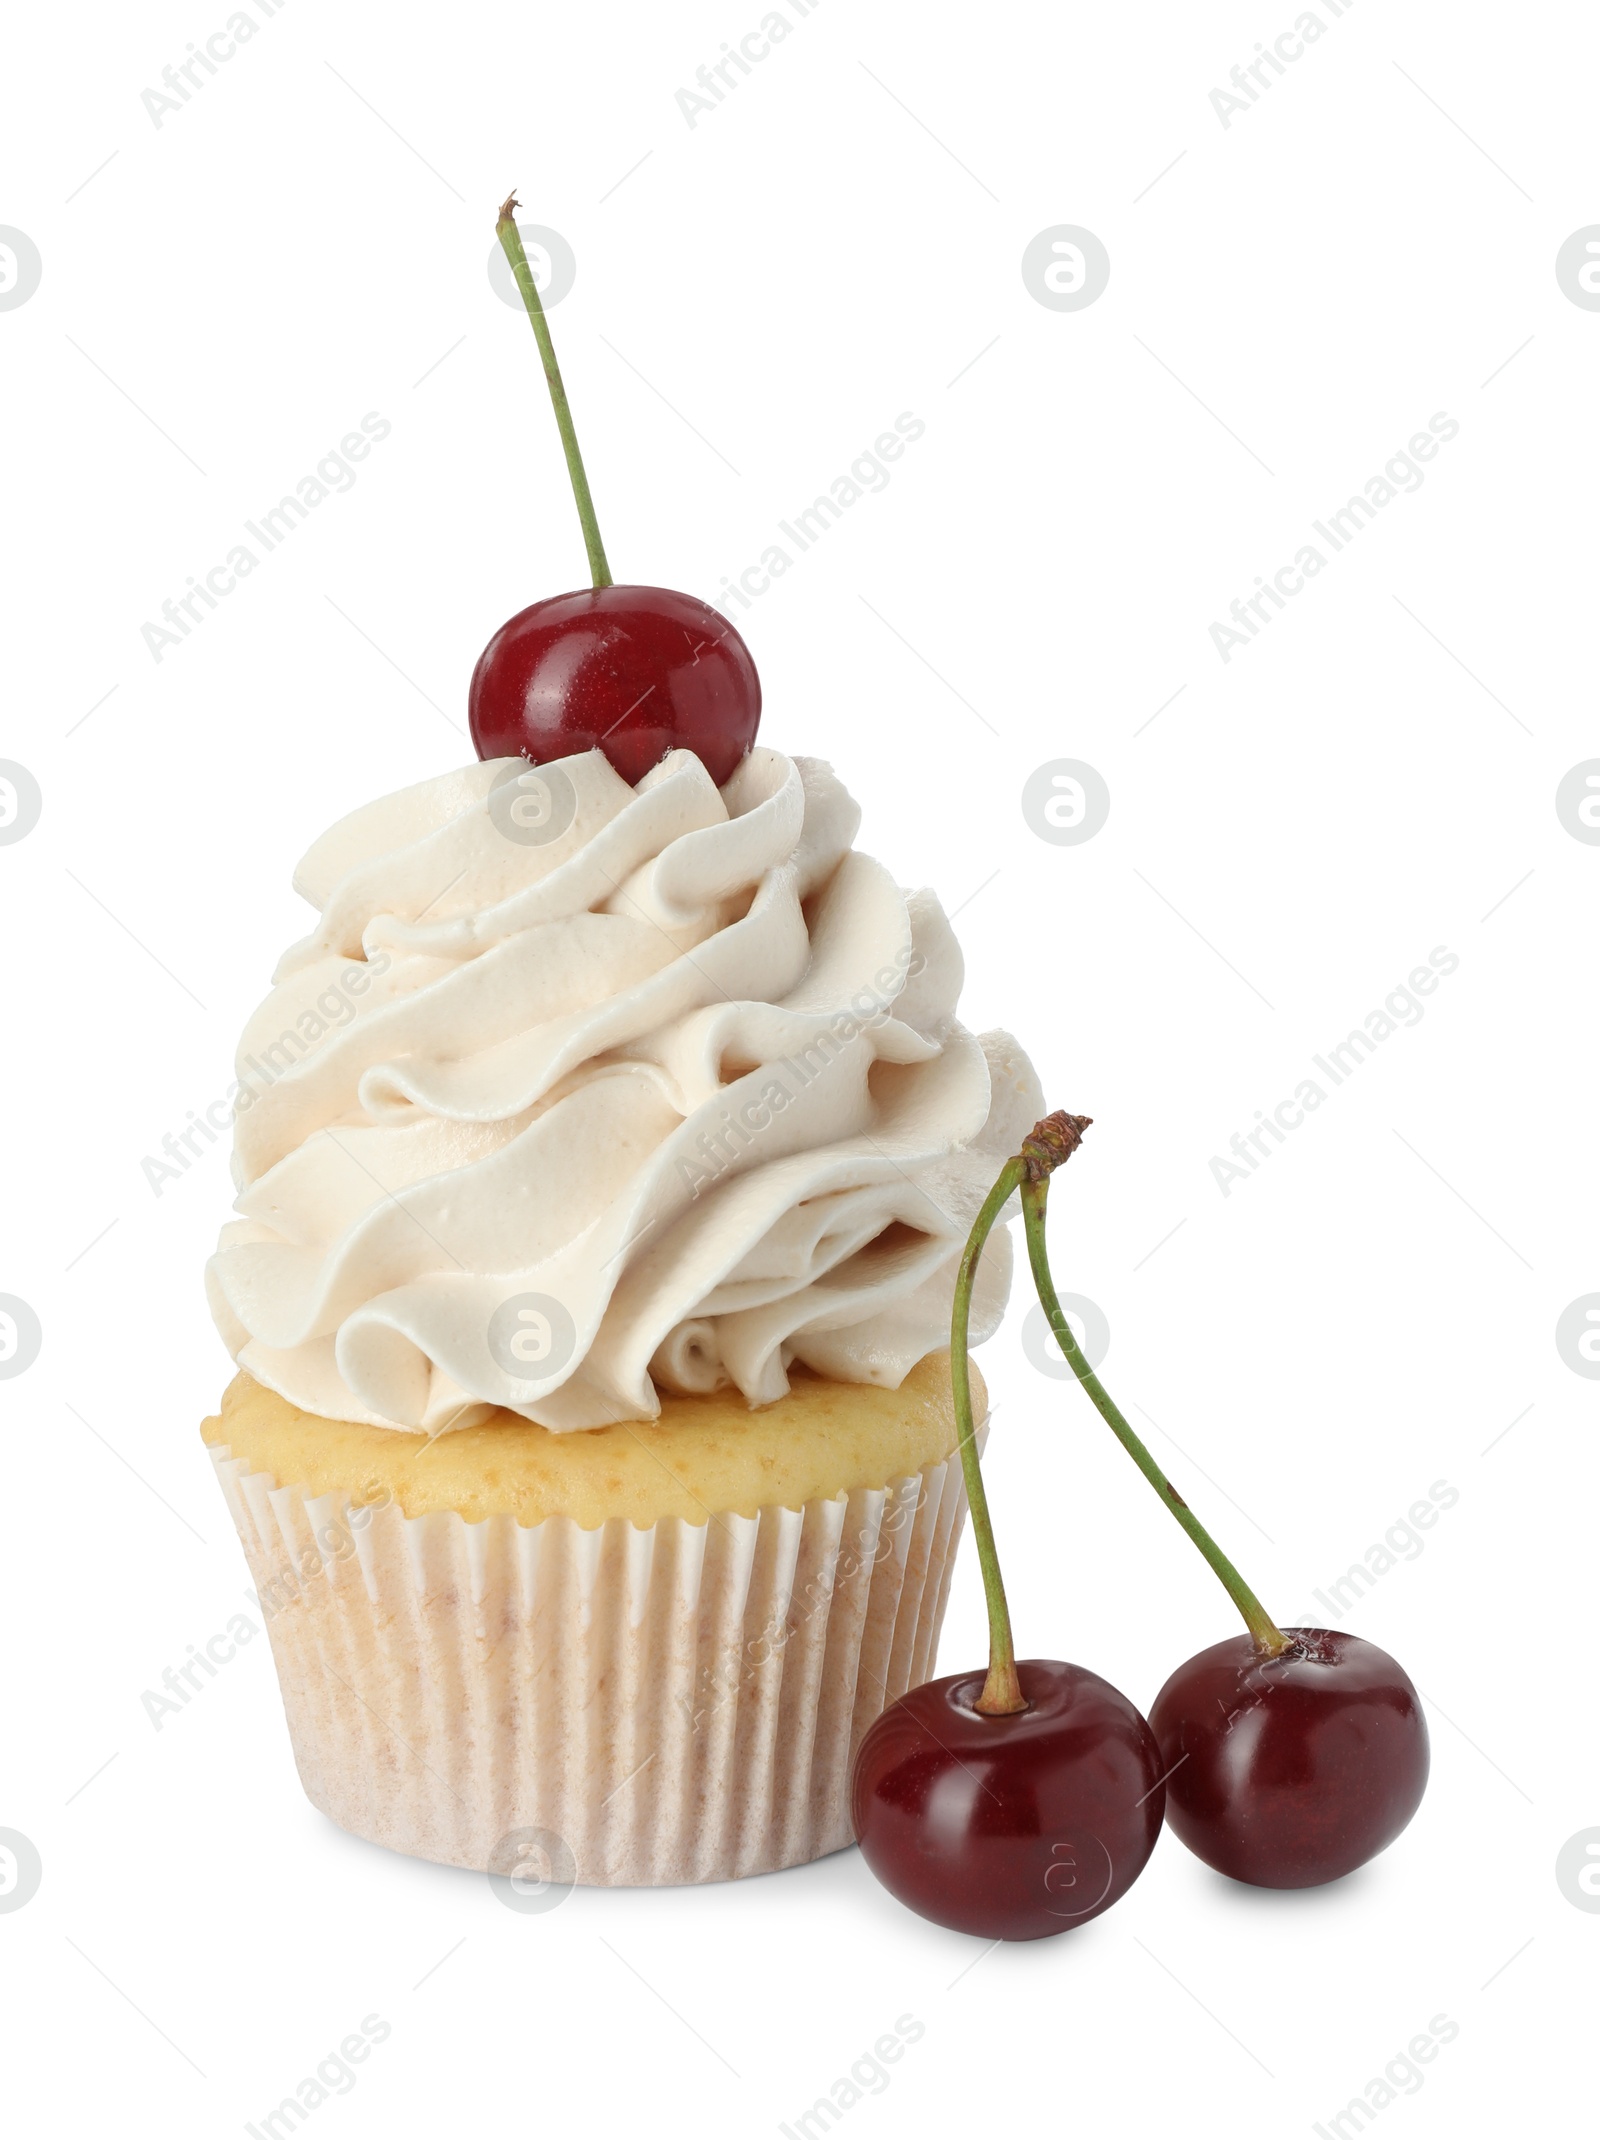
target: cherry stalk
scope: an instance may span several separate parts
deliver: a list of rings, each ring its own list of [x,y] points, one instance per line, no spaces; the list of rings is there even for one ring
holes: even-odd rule
[[[518,202],[514,191],[500,206],[495,233],[506,256],[533,329],[559,431],[584,538],[594,588],[611,587],[613,579],[602,542],[589,485],[562,377],[542,304],[515,219]]]
[[[1023,1182],[1025,1163],[1020,1156],[1007,1163],[982,1206],[961,1257],[953,1299],[951,1345],[951,1376],[965,1489],[984,1587],[990,1635],[990,1658],[982,1692],[972,1706],[988,1717],[1015,1714],[1027,1706],[1018,1681],[1011,1623],[980,1464],[973,1419],[969,1363],[970,1306],[975,1277],[985,1243],[1000,1213]]]
[[[1092,1118],[1056,1114],[1039,1125],[1029,1143],[1036,1146],[1037,1157],[1020,1190],[1029,1261],[1039,1299],[1062,1352],[1102,1417],[1212,1568],[1243,1616],[1259,1655],[1265,1658],[1283,1655],[1291,1645],[1239,1573],[1198,1520],[1104,1388],[1084,1357],[1057,1297],[1046,1251],[1045,1224],[1050,1174],[1077,1149]]]

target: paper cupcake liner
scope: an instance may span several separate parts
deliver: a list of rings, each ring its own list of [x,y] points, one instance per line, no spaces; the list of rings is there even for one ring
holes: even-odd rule
[[[957,1455],[879,1489],[692,1524],[673,1517],[641,1530],[620,1519],[587,1531],[565,1517],[524,1528],[506,1514],[470,1525],[455,1512],[414,1516],[277,1484],[222,1447],[212,1451],[267,1620],[298,1770],[310,1801],[345,1829],[401,1852],[467,1868],[515,1874],[529,1849],[555,1885],[670,1885],[742,1877],[809,1861],[850,1843],[850,1767],[862,1736],[888,1703],[931,1676],[966,1502]]]

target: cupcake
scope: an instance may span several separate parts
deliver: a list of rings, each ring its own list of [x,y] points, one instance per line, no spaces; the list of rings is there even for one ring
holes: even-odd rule
[[[294,878],[319,919],[286,954],[237,1051],[234,1219],[207,1270],[210,1307],[239,1373],[204,1430],[266,1612],[299,1772],[311,1801],[352,1832],[427,1859],[503,1873],[536,1852],[557,1883],[656,1884],[735,1877],[803,1862],[850,1842],[849,1777],[854,1748],[887,1704],[931,1675],[964,1507],[947,1357],[954,1268],[980,1203],[1044,1105],[1031,1066],[1007,1034],[970,1035],[956,1019],[962,958],[941,908],[853,847],[860,813],[826,764],[755,746],[719,785],[701,754],[676,748],[632,781],[598,748],[543,763],[493,757],[358,809],[315,842]],[[1010,1264],[1003,1232],[983,1261],[971,1335],[989,1336],[1003,1311]]]

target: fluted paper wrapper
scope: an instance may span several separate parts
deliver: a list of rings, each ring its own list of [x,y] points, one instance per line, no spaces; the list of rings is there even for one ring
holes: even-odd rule
[[[965,1503],[958,1455],[878,1489],[694,1524],[670,1518],[644,1530],[618,1519],[591,1530],[560,1517],[526,1528],[505,1515],[470,1524],[453,1512],[412,1517],[276,1484],[221,1447],[212,1452],[265,1611],[299,1773],[310,1801],[345,1829],[401,1852],[458,1866],[503,1872],[530,1831],[580,1885],[656,1885],[736,1878],[803,1863],[850,1843],[850,1766],[865,1731],[889,1703],[931,1675]]]

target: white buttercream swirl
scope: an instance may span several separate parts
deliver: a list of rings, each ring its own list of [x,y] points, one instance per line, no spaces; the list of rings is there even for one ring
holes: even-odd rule
[[[963,962],[933,895],[905,892],[852,844],[860,812],[826,765],[757,747],[719,793],[697,757],[677,751],[631,788],[597,751],[531,772],[519,759],[475,764],[356,810],[314,844],[294,878],[321,920],[285,957],[240,1043],[234,1171],[240,1195],[207,1274],[213,1316],[240,1366],[308,1412],[430,1434],[475,1424],[497,1405],[559,1431],[657,1415],[660,1388],[698,1393],[733,1382],[753,1405],[782,1397],[793,1361],[836,1379],[893,1386],[947,1335],[955,1259],[994,1175],[1043,1108],[1032,1066],[1007,1034],[970,1035],[955,1018]],[[975,1340],[998,1324],[1010,1278],[1004,1230],[986,1252],[972,1321]]]

